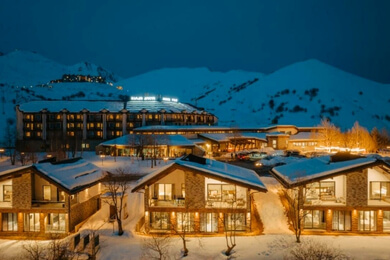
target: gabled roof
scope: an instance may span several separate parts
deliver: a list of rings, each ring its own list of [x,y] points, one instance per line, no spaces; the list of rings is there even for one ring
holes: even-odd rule
[[[145,185],[149,185],[155,183],[159,179],[165,176],[176,169],[189,169],[195,171],[208,177],[217,179],[236,184],[253,189],[265,192],[268,191],[255,171],[214,160],[192,155],[192,154],[176,160],[172,163],[153,172],[147,175],[143,178],[137,181],[136,186],[131,190],[134,192],[144,188]]]
[[[195,146],[195,143],[188,139],[182,135],[156,135],[156,140],[158,140],[158,145],[183,146]],[[139,145],[139,141],[138,137],[147,137],[149,136],[141,135],[129,134],[117,138],[106,141],[107,142],[100,143],[100,145],[107,146],[112,146],[117,145],[126,146]]]
[[[69,193],[77,192],[82,189],[95,184],[99,182],[103,177],[103,171],[99,168],[83,159],[79,158],[75,158],[55,163],[48,162],[44,163],[39,163],[27,166],[21,167],[6,171],[0,172],[0,176],[10,175],[18,173],[30,169],[44,178],[50,182],[56,184],[61,187]]]
[[[256,139],[264,141],[266,141],[266,133],[244,133],[246,132],[238,134],[235,136],[230,133],[205,133],[199,134],[199,136],[218,142],[226,142],[231,141],[235,139]]]
[[[271,170],[271,174],[277,179],[286,187],[292,187],[302,185],[310,182],[317,181],[339,175],[344,174],[365,168],[372,167],[376,165],[383,165],[388,168],[390,174],[390,165],[380,158],[374,157],[366,157],[353,159],[349,160],[332,162],[330,155],[322,157],[313,158],[298,162],[281,166],[275,167]]]

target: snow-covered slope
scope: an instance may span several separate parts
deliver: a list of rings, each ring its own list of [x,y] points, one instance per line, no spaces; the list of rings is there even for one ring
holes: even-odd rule
[[[355,121],[370,129],[375,126],[379,128],[390,127],[390,85],[377,83],[340,70],[316,60],[307,60],[283,68],[269,75],[240,71],[232,71],[224,73],[210,71],[206,69],[164,69],[154,71],[119,82],[128,92],[139,92],[164,93],[177,96],[181,101],[192,103],[216,114],[219,118],[219,125],[264,126],[272,124],[291,124],[301,126],[309,126],[318,125],[323,117],[329,118],[337,125],[344,129],[351,128]]]
[[[291,124],[299,126],[311,126],[318,125],[322,117],[327,117],[343,129],[351,128],[355,121],[370,129],[374,127],[390,129],[390,85],[377,83],[345,72],[316,60],[309,60],[293,64],[268,75],[256,72],[237,71],[215,72],[205,68],[170,68],[157,70],[123,80],[114,74],[90,63],[82,63],[71,66],[66,66],[50,60],[38,54],[26,51],[16,51],[0,57],[0,96],[2,100],[0,110],[0,125],[15,119],[14,106],[32,100],[48,100],[52,99],[65,100],[118,100],[134,95],[164,95],[178,98],[180,102],[190,103],[213,113],[219,118],[219,125],[228,126],[268,126],[274,124]],[[63,74],[100,75],[113,84],[83,83],[63,83],[49,84],[51,80],[60,79]]]

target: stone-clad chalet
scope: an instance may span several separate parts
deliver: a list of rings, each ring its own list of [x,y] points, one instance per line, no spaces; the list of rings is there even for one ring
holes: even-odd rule
[[[293,164],[276,167],[272,169],[272,173],[282,184],[286,188],[299,187],[304,197],[304,228],[306,232],[349,233],[383,233],[390,232],[390,164],[379,157],[355,157],[343,155],[335,155],[310,159]]]
[[[0,172],[0,237],[12,237],[19,238],[28,237],[40,238],[49,237],[51,233],[57,233],[61,236],[65,236],[77,229],[79,224],[97,211],[100,207],[100,202],[101,186],[100,181],[103,176],[102,170],[80,158],[54,163],[49,162],[34,164]]]
[[[260,232],[260,220],[251,196],[252,192],[267,192],[266,188],[254,171],[250,170],[213,160],[200,157],[191,154],[185,157],[176,160],[171,164],[151,173],[138,181],[132,192],[144,192],[145,212],[139,226],[144,225],[146,232],[168,232],[172,230],[181,231],[185,230],[189,232],[209,234],[225,232],[223,230],[234,230],[244,232]]]

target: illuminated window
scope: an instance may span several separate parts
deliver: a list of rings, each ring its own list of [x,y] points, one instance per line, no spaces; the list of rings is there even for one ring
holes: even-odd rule
[[[97,123],[96,126],[98,129],[102,129],[102,125],[103,127],[102,123]]]
[[[17,213],[2,213],[2,231],[17,231],[18,227],[17,217]]]
[[[11,202],[12,200],[12,185],[3,185],[3,201],[6,202]]]
[[[74,132],[73,131],[69,131],[68,133],[67,131],[67,135],[73,137],[74,136]]]
[[[179,232],[184,231],[190,232],[194,231],[194,213],[184,212],[178,212],[176,213],[177,215],[177,229]]]
[[[151,114],[149,114],[148,117],[148,119],[151,119],[149,120],[153,119],[153,115]]]
[[[26,137],[30,137],[31,136],[31,132],[27,132],[25,133]]]
[[[128,123],[128,127],[132,128],[134,125],[133,123]]]
[[[345,231],[350,231],[351,229],[351,211],[339,211],[335,210],[333,213],[332,230]]]
[[[43,185],[43,199],[46,200],[51,200],[51,189],[50,185]]]
[[[218,232],[218,213],[201,213],[200,216],[200,231],[203,232]]]
[[[123,135],[122,134],[122,131],[116,131],[116,135],[119,136]]]
[[[74,120],[74,115],[73,114],[69,114],[68,116],[67,114],[67,120]]]
[[[115,119],[117,120],[121,120],[122,119],[122,115],[120,114],[116,114]]]
[[[390,198],[390,182],[385,182],[374,181],[370,182],[370,199],[373,200],[384,200]]]
[[[61,115],[59,114],[57,114],[56,117],[57,120],[61,120]]]
[[[40,230],[40,218],[39,213],[25,213],[24,216],[24,231],[30,231],[39,232]]]
[[[102,137],[102,131],[97,131],[96,134],[98,137]]]
[[[115,117],[111,114],[108,114],[107,117],[108,120],[113,120],[114,118]]]
[[[115,126],[117,128],[121,127],[121,123],[116,123]]]
[[[377,212],[375,211],[359,211],[358,214],[358,230],[361,231],[376,231],[376,226]]]
[[[82,120],[83,119],[83,115],[77,114],[76,117],[77,120]]]
[[[245,213],[225,213],[225,217],[224,222],[225,220],[225,226],[226,230],[232,230],[241,231],[245,231],[246,229],[246,220]]]
[[[326,226],[325,219],[325,214],[323,210],[305,210],[304,213],[304,228],[309,229],[325,229],[325,224]]]
[[[41,135],[41,132],[36,132],[37,137],[41,137],[42,133]]]

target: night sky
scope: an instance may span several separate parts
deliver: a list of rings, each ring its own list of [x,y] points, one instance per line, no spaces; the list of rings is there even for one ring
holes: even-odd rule
[[[0,51],[6,53],[16,49],[35,51],[53,60],[69,65],[83,61],[90,61],[115,72],[124,78],[165,67],[207,67],[212,70],[223,71],[237,69],[270,73],[282,67],[298,61],[314,58],[344,70],[379,82],[390,83],[390,1],[358,0],[343,1],[339,0],[287,0],[281,1],[271,0],[207,1],[198,0],[192,1],[180,0],[174,1],[120,0],[116,1],[98,0],[88,1],[76,0],[56,1],[24,0],[0,0]]]

